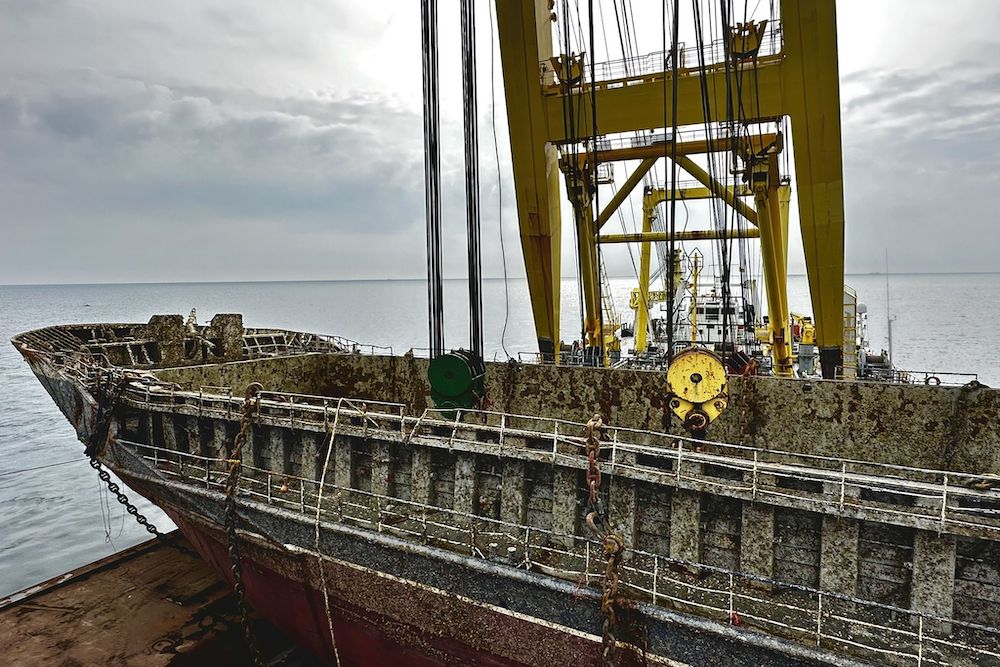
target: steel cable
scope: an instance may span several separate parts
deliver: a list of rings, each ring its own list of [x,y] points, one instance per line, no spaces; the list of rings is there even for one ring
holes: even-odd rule
[[[444,343],[443,287],[440,184],[440,130],[437,35],[437,0],[421,0],[421,23],[423,79],[423,104],[425,159],[426,248],[427,252],[429,345],[432,358],[443,354]]]

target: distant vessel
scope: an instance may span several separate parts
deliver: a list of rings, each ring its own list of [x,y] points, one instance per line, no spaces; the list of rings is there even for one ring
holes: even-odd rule
[[[444,349],[436,90],[436,2],[423,0],[430,352],[399,355],[337,337],[247,326],[238,314],[216,314],[208,325],[180,315],[155,315],[146,323],[60,325],[23,333],[12,341],[77,432],[95,469],[107,468],[166,512],[210,565],[232,583],[239,597],[322,659],[349,664],[997,665],[1000,656],[1000,392],[963,376],[900,371],[865,345],[866,312],[844,280],[844,226],[835,12],[831,1],[782,2],[782,21],[736,21],[731,9],[710,16],[717,43],[702,39],[684,49],[675,38],[655,54],[599,64],[571,51],[582,30],[568,3],[496,3],[521,237],[538,346],[528,362],[483,362],[478,223],[472,4],[463,0],[470,324],[470,349]],[[790,116],[798,195],[813,313],[791,313],[786,287],[791,168],[783,146]],[[575,343],[560,335],[561,174],[573,206],[582,318]],[[612,302],[601,247],[613,243],[639,244],[633,350],[622,346],[622,321]],[[671,166],[667,186],[644,185],[642,229],[614,235],[602,228],[658,161]],[[686,228],[677,214],[657,215],[657,206],[708,202],[709,229]],[[757,298],[750,242],[757,240],[767,316]],[[702,261],[686,242],[716,254],[717,280],[701,275]],[[610,164],[640,163],[618,186]]]

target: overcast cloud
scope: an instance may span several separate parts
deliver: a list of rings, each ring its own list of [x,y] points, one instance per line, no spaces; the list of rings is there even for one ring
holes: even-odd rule
[[[145,3],[116,0],[6,0],[0,9],[0,283],[416,277],[423,275],[423,192],[418,1],[380,3],[332,2],[244,3],[227,0]],[[841,73],[848,225],[848,271],[879,270],[887,246],[897,271],[996,271],[1000,237],[993,207],[1000,179],[1000,67],[996,62],[1000,2],[840,2]],[[442,1],[445,220],[448,240],[456,245],[445,266],[451,276],[464,272],[462,180],[457,11]],[[480,2],[480,97],[486,273],[499,275],[497,176],[491,134],[487,3]],[[509,257],[520,271],[501,82],[498,75],[497,122]],[[631,271],[626,254],[609,256],[613,274]],[[791,243],[791,271],[802,271],[801,245]],[[658,50],[656,38],[645,48],[640,29],[640,52]]]

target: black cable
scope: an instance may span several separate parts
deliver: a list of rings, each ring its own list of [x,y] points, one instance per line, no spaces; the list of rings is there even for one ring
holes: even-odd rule
[[[590,93],[592,130],[591,139],[591,145],[592,153],[591,158],[593,191],[592,220],[597,221],[600,211],[597,150],[598,124],[596,95],[595,62],[594,0],[589,0],[588,6],[589,12],[590,68]],[[601,244],[594,239],[588,239],[588,243],[594,243],[596,247],[596,267],[598,294],[597,304],[600,365],[603,366],[605,358],[603,282],[602,278],[603,270],[603,260]]]
[[[677,108],[678,98],[678,53],[679,31],[679,6],[675,0],[673,8],[673,23],[671,53],[672,79],[671,112],[672,116],[671,129],[671,187],[669,231],[669,253],[670,287],[668,295],[668,311],[670,319],[668,330],[668,351],[667,355],[668,363],[672,362],[673,355],[675,308],[675,255],[676,251],[675,234],[676,230],[677,150],[678,112]],[[666,36],[665,25],[665,11],[664,14],[664,41]]]
[[[46,464],[16,470],[12,470],[0,472],[0,477],[25,473],[58,466],[80,462],[87,462],[86,458],[75,459],[67,460]]]
[[[464,132],[465,138],[465,170],[469,306],[470,310],[470,348],[478,358],[483,359],[483,352],[481,234],[479,186],[478,120],[476,82],[476,65],[475,10],[473,0],[461,0],[461,22]]]
[[[493,14],[494,8],[492,2],[489,13],[491,38],[490,55],[491,81],[491,124],[497,173],[498,221],[503,273],[505,302],[504,321],[501,336],[501,348],[508,359],[512,358],[505,345],[505,338],[509,321],[509,287],[503,223],[502,182],[496,126],[495,81],[495,53],[493,45],[493,38],[495,31]]]
[[[428,305],[429,342],[431,357],[437,357],[443,353],[443,283],[441,227],[439,118],[438,62],[437,43],[437,0],[421,0],[421,13],[424,115],[426,227],[427,233]]]
[[[585,307],[582,277],[582,259],[580,254],[579,221],[581,216],[579,208],[579,197],[572,191],[579,185],[579,167],[577,147],[577,119],[574,113],[574,94],[572,88],[572,64],[571,27],[569,19],[569,0],[563,0],[562,6],[563,46],[563,70],[562,74],[564,126],[569,147],[569,170],[567,184],[567,189],[574,211],[574,231],[577,287],[578,291],[581,340],[586,341]]]

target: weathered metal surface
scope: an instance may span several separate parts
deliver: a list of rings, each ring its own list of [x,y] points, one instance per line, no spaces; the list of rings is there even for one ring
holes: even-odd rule
[[[247,659],[227,584],[193,554],[183,553],[161,542],[147,542],[0,600],[0,645],[4,646],[2,662],[11,665],[59,665],[70,666],[107,664],[144,666],[209,664],[234,667],[245,664]],[[297,649],[262,620],[258,620],[258,632],[265,641],[268,657],[284,656],[275,664],[308,666],[315,663],[303,650]],[[179,533],[168,538],[184,545]]]
[[[958,387],[731,377],[729,409],[710,427],[711,439],[757,447],[891,464],[1000,475],[1000,390],[975,385]],[[665,379],[663,373],[637,370],[560,367],[513,363],[487,363],[487,392],[496,409],[512,413],[545,416],[577,421],[590,412],[599,411],[611,425],[684,434],[678,422],[670,417]],[[253,380],[289,391],[334,397],[343,396],[404,403],[417,415],[427,407],[426,360],[409,356],[327,355],[249,364],[199,366],[159,371],[160,377],[189,387],[231,385],[237,393]]]
[[[300,623],[300,619],[324,615],[323,602],[313,587],[322,561],[334,607],[334,635],[342,656],[355,663],[359,654],[368,657],[368,664],[387,664],[405,658],[405,664],[502,664],[562,665],[570,663],[597,664],[601,646],[593,631],[601,624],[596,593],[568,582],[552,586],[542,577],[508,567],[456,557],[436,558],[431,550],[389,548],[392,538],[375,538],[350,530],[324,533],[323,550],[332,555],[319,560],[311,549],[290,550],[250,537],[243,548],[248,564],[244,573],[250,603],[277,609],[276,624],[317,654],[332,660],[332,642],[317,624]],[[634,621],[647,628],[645,656],[623,651],[620,665],[667,664],[666,656],[695,666],[721,660],[730,665],[820,665],[831,659],[750,633],[708,638],[703,635],[706,628],[671,615],[647,614],[650,610],[636,608],[632,613],[641,615]],[[225,576],[229,563],[220,529],[198,517],[204,508],[180,508],[167,502],[164,507],[192,539],[206,560]],[[376,646],[355,646],[351,641],[359,635],[353,624],[369,628]],[[274,522],[275,518],[248,510],[246,522],[259,527]],[[291,540],[299,541],[287,524],[280,529]],[[834,664],[853,664],[833,657]]]
[[[202,535],[219,531],[208,461],[221,455],[234,433],[237,399],[249,382],[261,381],[269,391],[244,452],[245,480],[258,491],[239,502],[252,532],[285,548],[264,550],[247,564],[252,568],[270,562],[278,578],[266,576],[256,594],[269,605],[279,589],[301,587],[313,650],[323,652],[323,601],[315,599],[315,558],[306,557],[313,528],[279,508],[305,513],[329,457],[329,501],[339,504],[359,492],[379,509],[368,525],[368,549],[407,501],[452,511],[449,522],[472,533],[468,537],[486,563],[517,562],[515,581],[527,570],[550,592],[576,576],[550,557],[528,556],[528,536],[511,557],[502,545],[475,545],[480,516],[548,534],[541,550],[562,549],[566,557],[582,548],[585,460],[574,424],[552,422],[552,418],[578,422],[599,410],[612,426],[602,472],[612,478],[601,499],[611,510],[611,520],[636,552],[624,561],[633,593],[654,586],[645,626],[659,622],[665,598],[685,613],[704,614],[702,593],[655,592],[657,564],[696,573],[691,564],[715,564],[730,572],[729,587],[746,572],[762,578],[767,596],[798,585],[838,594],[894,604],[900,618],[939,618],[938,630],[949,628],[953,612],[992,608],[999,565],[956,557],[955,535],[981,546],[999,530],[992,515],[1000,502],[984,474],[996,471],[998,391],[979,387],[948,388],[730,378],[730,409],[712,426],[711,438],[747,446],[688,442],[663,435],[679,429],[668,417],[663,373],[490,363],[487,387],[497,413],[469,416],[463,424],[427,414],[426,360],[335,352],[322,354],[299,342],[307,335],[269,331],[243,335],[244,351],[256,359],[192,366],[186,338],[186,364],[133,384],[123,395],[114,454],[107,462]],[[346,634],[377,624],[403,628],[389,643],[415,636],[411,649],[425,655],[490,655],[502,662],[529,660],[500,646],[483,647],[475,630],[461,624],[446,631],[428,622],[394,618],[406,610],[370,608],[372,581],[334,603],[352,619],[365,619]],[[497,631],[495,615],[524,614],[527,626],[507,629],[529,638],[549,621],[563,628],[568,601],[515,610],[525,590],[501,589],[502,570],[491,569],[490,595],[478,601],[491,609],[480,621]],[[95,407],[78,367],[52,362],[53,356],[21,343],[19,348],[68,417],[81,413],[74,400]],[[477,562],[454,561],[448,551],[462,550],[461,541],[422,550],[395,545],[416,574],[417,553],[457,572],[478,571]],[[562,628],[552,635],[554,657],[579,648],[579,636]],[[925,655],[967,648],[935,646],[928,620]],[[839,652],[852,650],[816,631],[815,642]],[[592,593],[595,580],[585,571],[573,594]],[[354,560],[344,566],[384,574],[383,565]],[[729,615],[727,625],[711,625],[714,643],[740,619]],[[597,611],[589,606],[573,627],[585,635],[598,629],[580,620]],[[655,655],[685,656],[668,641]],[[324,540],[323,553],[337,561],[340,548]],[[133,454],[146,462],[131,471],[121,468]],[[443,601],[420,593],[424,612]],[[816,614],[803,628],[822,627],[822,603]],[[751,601],[750,615],[775,612]],[[658,640],[651,630],[638,644],[652,647]],[[881,642],[866,631],[851,641]],[[324,509],[323,531],[335,529]],[[424,581],[399,574],[410,587]],[[922,580],[911,585],[909,573],[920,571]]]

